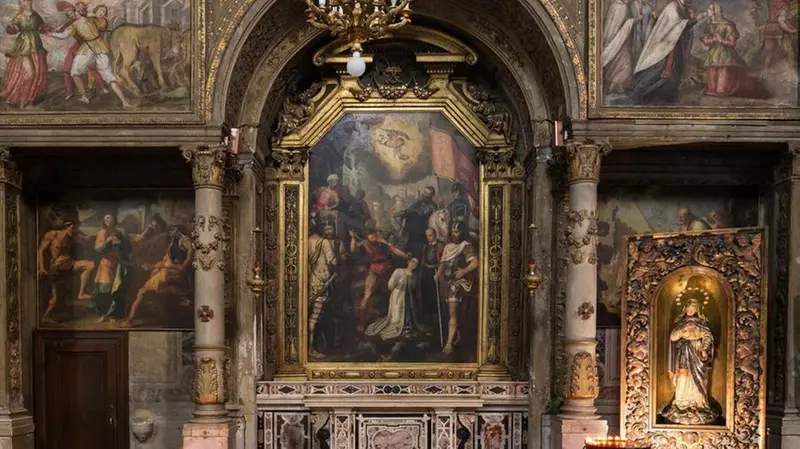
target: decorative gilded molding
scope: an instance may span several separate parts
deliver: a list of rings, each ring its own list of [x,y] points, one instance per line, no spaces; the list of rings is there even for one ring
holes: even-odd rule
[[[279,278],[280,250],[278,242],[279,236],[279,185],[274,183],[267,183],[264,192],[264,240],[263,244],[264,256],[264,278],[266,283],[263,295],[265,304],[264,313],[261,319],[264,332],[264,362],[263,371],[265,378],[269,378],[277,366],[278,360],[278,320],[268,318],[278,316]]]
[[[606,142],[599,143],[591,140],[580,142],[568,142],[566,146],[568,177],[569,184],[584,182],[591,182],[595,183],[599,182],[600,169],[601,165],[601,156],[608,154],[611,150],[611,146]]]
[[[586,262],[593,265],[597,264],[596,247],[598,240],[597,213],[593,210],[582,209],[578,211],[570,210],[567,215],[566,238],[566,243],[569,249],[569,258],[572,263],[576,265]]]
[[[436,370],[416,369],[360,370],[333,369],[313,369],[310,373],[311,379],[318,380],[352,380],[356,379],[371,380],[379,380],[383,379],[390,380],[396,379],[411,380],[428,380],[433,379],[448,380],[472,380],[476,379],[478,373],[474,370]]]
[[[20,288],[21,274],[19,214],[19,193],[14,189],[6,189],[4,209],[5,221],[4,238],[5,242],[6,289],[3,295],[6,299],[6,370],[9,406],[14,407],[24,407],[23,390],[23,351]]]
[[[410,92],[418,99],[427,100],[441,89],[431,85],[431,78],[424,66],[411,59],[395,64],[385,58],[375,57],[374,63],[369,71],[358,80],[358,88],[350,88],[349,90],[358,101],[365,102],[376,92],[380,98],[392,100],[400,99]]]
[[[764,231],[759,229],[737,229],[683,234],[661,234],[630,237],[627,242],[628,264],[627,292],[623,306],[623,359],[625,363],[622,381],[623,414],[621,426],[628,440],[642,440],[665,449],[683,449],[691,447],[716,448],[764,448],[766,440],[766,346],[766,282],[764,254]],[[651,357],[651,344],[655,324],[653,302],[664,279],[679,269],[700,269],[715,273],[721,277],[720,282],[731,289],[729,345],[731,372],[727,377],[727,394],[733,398],[729,407],[724,404],[726,428],[695,428],[686,430],[653,428],[651,422],[653,386],[651,375],[655,362]]]
[[[487,311],[486,364],[501,364],[502,326],[503,266],[504,259],[503,254],[505,239],[503,224],[505,205],[504,190],[503,186],[490,186],[488,194],[489,205],[488,242],[488,266]]]
[[[507,144],[512,143],[515,139],[513,116],[507,105],[498,97],[492,95],[483,87],[473,83],[466,83],[462,88],[462,93],[468,101],[471,109],[478,117],[489,129],[497,134],[504,136]]]
[[[300,340],[298,327],[300,296],[300,250],[300,189],[297,184],[284,185],[284,228],[283,243],[284,273],[283,286],[284,292],[283,303],[284,309],[283,313],[284,325],[284,365],[295,365],[299,363],[298,349]]]
[[[554,315],[553,344],[553,364],[554,368],[553,379],[553,392],[561,392],[563,388],[564,371],[567,364],[567,356],[564,345],[565,339],[566,308],[567,294],[567,275],[569,263],[569,249],[566,232],[558,232],[556,243],[556,259]],[[556,209],[556,220],[555,229],[565,229],[567,225],[567,218],[569,211],[569,193],[565,189],[561,197],[557,202]],[[557,173],[565,173],[562,169]]]
[[[594,354],[584,351],[580,351],[571,356],[571,361],[566,368],[562,394],[565,399],[593,399],[597,398],[599,391],[599,382],[597,364]]]
[[[226,175],[225,173],[230,161],[231,156],[226,145],[215,145],[211,146],[187,146],[181,147],[181,152],[186,161],[192,164],[193,181],[195,188],[210,188],[221,189],[225,186]]]
[[[513,148],[508,147],[502,148],[481,148],[476,151],[476,159],[484,168],[484,179],[491,180],[520,179],[524,178],[524,169],[521,164],[516,162]]]
[[[6,146],[0,146],[0,184],[7,184],[21,190],[22,182],[22,173],[14,162],[10,148]]]
[[[267,173],[268,177],[286,180],[296,180],[300,181],[304,180],[305,167],[309,159],[309,148],[293,148],[289,149],[273,148],[270,154],[273,163]]]
[[[220,391],[219,373],[216,360],[210,357],[203,357],[195,360],[195,372],[192,393],[192,398],[194,403],[200,405],[207,405],[220,404],[222,401],[222,395]]]
[[[197,315],[201,322],[206,323],[211,321],[214,317],[214,311],[209,305],[203,305],[197,309]]]
[[[195,251],[195,258],[192,263],[193,266],[196,270],[198,267],[204,271],[208,271],[215,267],[224,272],[226,269],[226,264],[230,238],[229,230],[223,219],[215,216],[206,217],[202,215],[198,215],[195,219],[195,226],[190,236],[191,241]],[[201,233],[213,232],[211,241],[205,243],[201,241]]]
[[[519,182],[509,185],[509,197],[508,230],[509,235],[508,256],[509,269],[507,287],[508,309],[507,313],[508,345],[508,365],[513,378],[522,378],[527,369],[525,362],[527,358],[524,354],[526,336],[524,332],[525,318],[528,312],[525,300],[525,282],[524,278],[527,274],[524,268],[527,261],[525,254],[524,233],[526,228],[523,222],[525,215],[525,187],[523,183]]]

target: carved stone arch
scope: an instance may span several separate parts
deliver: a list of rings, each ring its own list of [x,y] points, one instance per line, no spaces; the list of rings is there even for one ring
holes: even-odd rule
[[[578,51],[559,14],[548,0],[512,0],[501,2],[488,15],[484,4],[478,0],[451,1],[442,0],[435,2],[421,2],[415,13],[416,20],[440,24],[447,29],[458,30],[469,40],[485,49],[483,64],[494,62],[499,79],[524,129],[534,127],[537,120],[552,119],[565,115],[575,118],[585,117],[585,83]],[[241,15],[240,26],[229,36],[221,35],[217,49],[212,51],[206,101],[212,104],[212,123],[227,122],[230,126],[259,125],[263,128],[273,121],[279,105],[276,99],[285,95],[287,79],[293,67],[297,67],[310,58],[313,48],[323,44],[326,36],[306,26],[301,1],[254,0],[247,10],[237,11]],[[523,132],[520,140],[528,148],[532,147],[533,136],[538,134],[541,141],[548,136],[534,130],[530,133]]]

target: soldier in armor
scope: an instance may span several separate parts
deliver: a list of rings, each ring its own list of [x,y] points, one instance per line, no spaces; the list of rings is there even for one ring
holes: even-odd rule
[[[419,259],[421,268],[420,267],[419,283],[421,304],[417,308],[420,312],[420,316],[424,321],[423,325],[433,327],[432,324],[438,325],[435,320],[439,319],[439,313],[436,308],[439,307],[439,297],[437,289],[437,282],[435,278],[439,268],[439,264],[445,245],[438,240],[437,232],[433,228],[428,228],[425,232],[427,242],[421,252]]]
[[[443,354],[451,354],[459,339],[459,316],[462,303],[466,298],[476,296],[477,290],[476,270],[478,269],[478,253],[470,241],[466,239],[466,227],[464,223],[456,221],[451,228],[450,237],[450,242],[444,247],[437,274],[441,289],[440,296],[446,303],[449,316],[447,339],[443,350]]]
[[[457,183],[452,185],[452,191],[455,196],[455,198],[447,207],[448,214],[450,218],[450,226],[457,222],[467,223],[472,212],[472,208],[468,200],[464,185],[460,183]]]
[[[407,238],[407,245],[406,249],[412,252],[416,252],[426,244],[425,235],[425,231],[428,227],[428,223],[431,216],[439,207],[434,201],[435,189],[430,186],[424,188],[423,196],[402,212],[395,214],[395,218],[402,220],[404,233]]]

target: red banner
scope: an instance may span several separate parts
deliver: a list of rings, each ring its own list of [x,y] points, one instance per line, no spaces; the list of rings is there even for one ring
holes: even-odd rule
[[[430,127],[430,134],[433,172],[436,176],[460,182],[464,185],[474,216],[478,216],[477,204],[478,190],[478,173],[475,165],[468,155],[461,150],[455,140],[448,132]]]

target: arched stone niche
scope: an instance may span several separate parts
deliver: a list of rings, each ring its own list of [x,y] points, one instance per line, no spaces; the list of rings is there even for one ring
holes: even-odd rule
[[[396,46],[378,41],[365,47],[370,69],[359,80],[345,73],[346,47],[335,42],[318,50],[313,58],[323,75],[283,102],[267,157],[266,174],[267,235],[281,244],[266,249],[267,283],[276,287],[265,315],[277,318],[277,325],[265,326],[266,365],[274,364],[276,380],[348,380],[394,379],[444,381],[505,381],[525,377],[523,269],[525,200],[524,169],[515,156],[519,125],[499,95],[475,83],[468,75],[479,59],[476,51],[449,35],[423,27],[411,26],[393,36]],[[351,354],[320,356],[310,342],[316,334],[315,302],[330,283],[314,286],[319,274],[315,265],[322,243],[314,228],[325,220],[333,232],[324,242],[347,244],[352,257],[377,228],[395,246],[383,248],[409,260],[418,255],[416,243],[430,225],[444,241],[460,220],[460,233],[469,230],[475,266],[464,295],[455,293],[454,280],[439,289],[433,304],[439,304],[442,295],[452,294],[464,339],[457,355],[445,353],[455,339],[444,335],[442,309],[438,319],[441,349],[419,349],[431,343],[431,337],[401,338],[403,352],[423,359],[395,359],[395,348],[374,358]],[[414,205],[427,204],[421,228],[412,228],[410,217],[400,226],[377,224],[377,218],[359,222],[351,209],[343,213],[344,187],[322,185],[332,172],[346,185],[351,172],[351,191],[363,181],[387,195],[411,188],[423,191],[436,181],[440,196],[411,195]],[[319,156],[336,140],[346,139],[339,167]],[[444,204],[445,199],[468,206],[461,215]],[[343,288],[349,301],[357,283],[355,275]],[[383,342],[358,337],[358,349],[366,344],[381,348]],[[447,183],[453,197],[442,195],[441,178]],[[361,126],[369,143],[354,138]],[[441,212],[444,225],[436,228],[434,215]],[[366,336],[370,330],[362,316],[360,329]],[[314,155],[326,171],[314,167]],[[359,158],[375,158],[373,166]],[[394,258],[394,274],[402,270]],[[341,123],[354,124],[345,133]],[[437,206],[431,198],[442,199]]]

